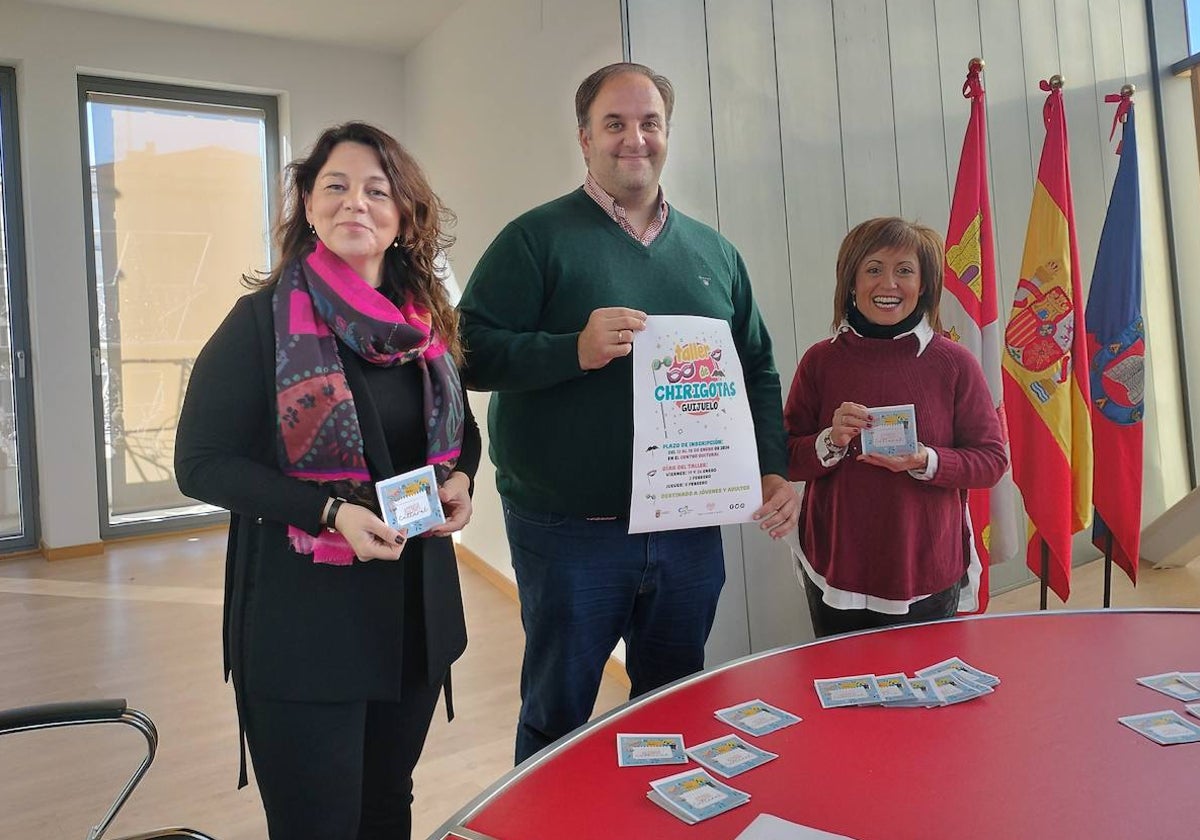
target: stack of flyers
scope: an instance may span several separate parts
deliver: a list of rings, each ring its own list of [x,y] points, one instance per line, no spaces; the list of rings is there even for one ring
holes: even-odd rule
[[[953,670],[943,670],[925,676],[937,690],[942,699],[942,705],[948,705],[974,699],[994,691],[991,687],[975,683],[961,671]]]
[[[993,692],[993,687],[1000,684],[1000,678],[973,667],[958,657],[953,657],[946,660],[916,671],[915,676],[929,678],[940,691],[944,705],[970,700]]]
[[[679,764],[687,763],[683,738],[681,734],[629,734],[619,733],[616,737],[617,743],[618,765],[622,767]]]
[[[433,467],[428,465],[376,483],[376,491],[382,514],[388,525],[397,530],[405,530],[409,538],[419,535],[445,522],[445,518],[438,493],[438,486]]]
[[[893,673],[880,676],[872,674],[814,680],[814,685],[823,708],[874,706],[878,705],[901,708],[943,706],[970,700],[992,692],[1000,682],[999,678],[973,667],[960,658],[954,657],[917,671],[913,677],[908,677],[903,673]]]
[[[717,780],[704,770],[696,770],[681,773],[651,782],[651,789],[646,796],[653,802],[688,824],[694,824],[744,804],[750,800],[750,794],[731,787]]]
[[[871,426],[862,430],[860,436],[861,446],[863,454],[876,454],[888,456],[899,456],[916,454],[917,449],[917,437],[914,404],[899,405],[867,408]]]
[[[954,671],[965,677],[969,681],[989,688],[993,688],[1000,684],[1000,679],[993,675],[973,667],[958,657],[952,657],[943,661],[919,670],[914,673],[918,676],[930,676],[948,670]]]
[[[1160,674],[1137,678],[1137,683],[1153,689],[1174,699],[1190,702],[1200,700],[1200,672],[1167,672]]]
[[[871,674],[825,679],[815,679],[814,684],[823,708],[833,708],[849,706],[879,705],[883,702],[876,676]]]
[[[778,755],[761,749],[750,744],[736,734],[725,737],[714,739],[686,750],[687,755],[714,772],[726,778],[735,776],[775,759]]]
[[[1161,711],[1117,718],[1119,722],[1160,745],[1168,745],[1200,742],[1200,726],[1184,718],[1174,711]]]
[[[713,714],[720,720],[751,735],[761,736],[800,722],[801,718],[765,702],[760,699],[718,710]]]

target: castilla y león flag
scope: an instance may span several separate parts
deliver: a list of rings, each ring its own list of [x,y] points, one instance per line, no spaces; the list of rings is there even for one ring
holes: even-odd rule
[[[970,114],[964,139],[947,232],[945,274],[939,313],[945,334],[969,349],[982,366],[1007,441],[1004,416],[999,319],[993,236],[988,186],[987,129],[979,62],[972,61],[962,92],[971,101]],[[979,565],[978,599],[974,604],[965,598],[959,610],[984,612],[988,603],[988,565],[1010,559],[1018,551],[1016,502],[1011,473],[1007,471],[995,489],[970,489],[967,502],[972,529],[975,553],[970,570],[973,584]]]
[[[1043,112],[1046,134],[1035,184],[1019,280],[1005,334],[1003,369],[1004,399],[1008,415],[1014,480],[1022,493],[1028,519],[1027,566],[1041,577],[1043,541],[1049,552],[1048,585],[1064,603],[1069,597],[1072,535],[1088,526],[1091,516],[1093,474],[1085,318],[1071,192],[1067,129],[1061,88],[1044,81],[1040,85],[1048,93]]]
[[[1094,497],[1095,517],[1092,540],[1097,547],[1106,551],[1111,534],[1111,556],[1136,585],[1141,525],[1145,332],[1141,312],[1141,298],[1143,285],[1137,149],[1133,106],[1129,92],[1105,98],[1119,103],[1115,121],[1125,119],[1119,151],[1120,160],[1100,241],[1086,308],[1091,395],[1091,420],[1096,452]]]

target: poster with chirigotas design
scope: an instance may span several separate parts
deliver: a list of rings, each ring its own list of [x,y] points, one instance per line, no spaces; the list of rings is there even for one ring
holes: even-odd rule
[[[727,321],[695,316],[648,316],[645,327],[633,341],[633,407],[634,415],[633,468],[629,531],[635,533],[748,522],[761,503],[761,483],[753,423],[745,388],[743,372]]]

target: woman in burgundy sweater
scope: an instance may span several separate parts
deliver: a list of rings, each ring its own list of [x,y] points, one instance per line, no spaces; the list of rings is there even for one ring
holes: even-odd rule
[[[971,534],[966,512],[966,490],[994,486],[1008,464],[999,421],[982,369],[969,351],[941,333],[938,306],[942,289],[944,251],[941,236],[927,227],[893,217],[864,221],[849,233],[839,248],[832,337],[811,346],[799,363],[784,410],[789,450],[789,479],[807,482],[800,519],[801,568],[815,633],[818,637],[862,629],[950,617],[956,613],[961,588],[968,584]],[[873,423],[869,408],[913,404],[918,440],[915,455],[862,454],[861,433]]]

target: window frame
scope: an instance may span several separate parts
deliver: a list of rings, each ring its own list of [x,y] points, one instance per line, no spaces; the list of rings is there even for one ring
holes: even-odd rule
[[[93,251],[95,236],[88,111],[88,94],[111,95],[160,101],[257,109],[263,112],[265,125],[266,180],[268,228],[278,219],[279,187],[282,168],[280,161],[281,137],[279,118],[279,99],[277,95],[113,77],[79,74],[77,78],[85,240],[88,244],[86,264],[90,341],[93,358],[93,377],[94,433],[96,444],[98,519],[101,539],[183,531],[217,525],[229,518],[224,510],[149,518],[134,522],[112,523],[110,515],[111,500],[108,488],[108,466],[106,454],[104,378],[95,373],[95,362],[100,346],[98,279]],[[274,245],[268,229],[268,261]]]
[[[20,505],[22,525],[21,534],[0,537],[0,554],[36,549],[40,539],[40,527],[33,375],[28,299],[28,282],[19,123],[18,80],[16,68],[0,65],[0,131],[4,138],[4,151],[0,163],[3,167],[3,208],[6,242],[12,361],[16,369],[13,380],[14,412],[17,424],[17,445]]]

